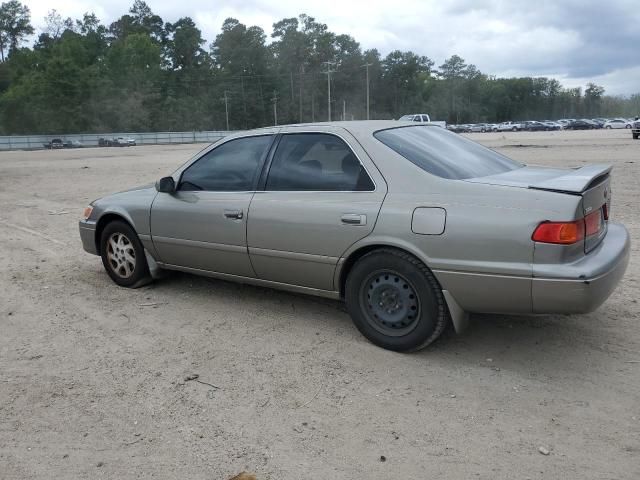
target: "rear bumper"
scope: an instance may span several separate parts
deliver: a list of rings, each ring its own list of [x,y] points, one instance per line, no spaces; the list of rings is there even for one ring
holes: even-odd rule
[[[624,225],[610,223],[608,227],[608,232],[600,244],[580,260],[572,265],[533,265],[532,295],[533,313],[586,313],[595,310],[609,297],[625,273],[630,258],[630,237]]]
[[[80,220],[79,223],[79,229],[80,237],[82,242],[83,248],[86,252],[96,255],[99,255],[96,247],[95,236],[96,223],[94,221]]]

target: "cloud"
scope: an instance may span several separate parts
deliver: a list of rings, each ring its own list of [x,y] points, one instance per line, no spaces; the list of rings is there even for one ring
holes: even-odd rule
[[[553,76],[572,86],[578,82],[592,81],[604,85],[609,93],[629,94],[640,91],[640,53],[640,11],[636,0],[611,0],[604,2],[577,0],[399,0],[393,2],[378,0],[279,0],[219,0],[213,4],[208,0],[193,0],[184,4],[166,0],[148,0],[150,7],[166,21],[174,21],[181,16],[191,16],[201,29],[208,42],[213,42],[225,18],[234,17],[248,25],[259,25],[270,36],[272,22],[306,13],[327,24],[332,32],[350,34],[365,48],[377,48],[383,55],[395,49],[411,50],[431,58],[439,65],[449,56],[458,54],[487,74],[498,75]],[[93,11],[107,24],[126,12],[133,2],[124,0],[59,0],[54,7],[64,16],[80,17],[85,11]],[[36,26],[43,25],[41,19],[51,7],[45,0],[28,0]]]

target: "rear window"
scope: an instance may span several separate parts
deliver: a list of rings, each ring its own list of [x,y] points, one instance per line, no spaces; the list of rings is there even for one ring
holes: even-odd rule
[[[509,158],[438,126],[412,126],[387,129],[374,133],[375,138],[428,173],[447,179],[463,179],[487,176],[501,173],[521,168],[523,165]]]

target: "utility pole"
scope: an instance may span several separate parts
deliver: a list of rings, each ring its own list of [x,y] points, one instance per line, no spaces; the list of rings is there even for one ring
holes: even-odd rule
[[[228,102],[228,98],[227,93],[228,93],[225,89],[224,94],[225,107],[226,119],[226,130],[229,131],[229,121]]]
[[[342,120],[345,121],[346,119],[346,100],[343,99],[343,105]]]
[[[332,71],[330,67],[336,63],[334,62],[327,61],[322,63],[327,65],[327,70],[325,73],[327,74],[328,96],[328,121],[331,122],[331,79],[330,81]]]
[[[273,95],[272,101],[273,103],[274,123],[275,127],[276,126],[278,125],[277,116],[277,101],[278,99],[276,90],[274,90]]]
[[[370,63],[368,63],[362,66],[362,67],[366,68],[366,119],[369,120],[370,118],[370,105],[369,84],[369,67],[373,65]]]
[[[303,121],[303,83],[304,69],[304,65],[303,63],[300,67],[301,70],[299,84],[299,122],[302,123]]]

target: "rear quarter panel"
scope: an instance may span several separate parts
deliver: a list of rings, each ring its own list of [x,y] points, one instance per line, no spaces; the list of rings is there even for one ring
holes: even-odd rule
[[[431,269],[443,288],[449,291],[463,309],[471,312],[528,313],[532,311],[531,286],[534,246],[531,236],[535,228],[542,220],[572,220],[581,209],[580,197],[523,188],[478,184],[457,180],[447,180],[428,174],[372,137],[360,140],[385,178],[389,188],[374,230],[371,234],[345,252],[344,258],[362,246],[379,244],[395,246],[413,253]],[[446,222],[444,232],[439,235],[424,235],[411,232],[411,216],[417,207],[438,207],[446,210]]]

